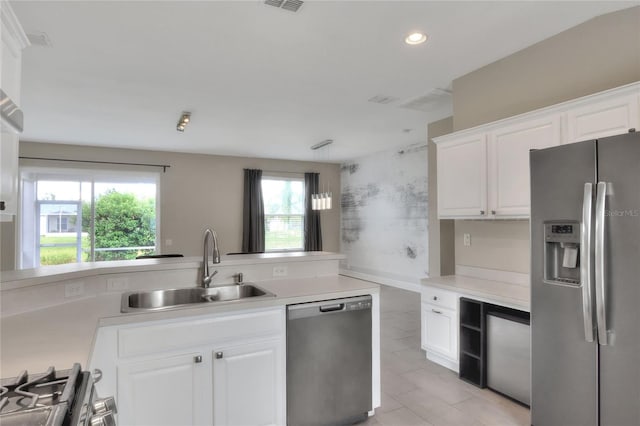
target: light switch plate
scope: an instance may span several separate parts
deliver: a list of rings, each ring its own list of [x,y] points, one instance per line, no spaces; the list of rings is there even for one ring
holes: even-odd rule
[[[463,234],[464,246],[471,246],[471,236],[469,233],[465,233]]]
[[[288,275],[288,270],[287,266],[274,266],[273,269],[273,277],[283,277]]]

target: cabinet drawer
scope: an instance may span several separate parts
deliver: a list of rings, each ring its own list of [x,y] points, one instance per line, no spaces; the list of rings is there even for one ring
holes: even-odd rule
[[[423,287],[422,296],[422,302],[450,309],[457,310],[457,295],[451,292],[431,287]]]
[[[166,321],[161,321],[120,328],[118,332],[118,357],[129,357],[198,346],[217,344],[223,344],[231,339],[235,341],[246,338],[264,337],[284,333],[284,308],[278,308],[265,311],[256,311],[237,314],[212,316],[172,322]]]

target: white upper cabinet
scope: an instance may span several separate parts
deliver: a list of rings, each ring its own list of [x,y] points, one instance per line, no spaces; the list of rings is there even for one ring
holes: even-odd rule
[[[438,178],[438,211],[440,217],[483,217],[487,210],[487,199],[486,192],[487,188],[486,137],[483,133],[480,133],[450,140],[437,146],[438,164],[437,174]]]
[[[29,45],[28,39],[10,5],[6,0],[0,0],[0,16],[1,20],[0,31],[0,54],[1,62],[0,87],[16,104],[20,105],[21,72],[22,62],[22,50]]]
[[[9,3],[4,0],[0,0],[0,88],[15,104],[20,105],[22,50],[30,44]],[[10,221],[17,212],[18,190],[18,150],[19,138],[13,129],[6,125],[3,118],[1,127],[0,142],[0,221]]]
[[[570,143],[616,135],[628,132],[629,129],[634,128],[639,132],[639,116],[638,95],[626,95],[628,96],[615,97],[597,102],[590,102],[578,107],[570,109],[567,114],[567,143]]]
[[[497,129],[489,134],[488,161],[488,177],[489,217],[515,217],[528,216],[530,209],[530,200],[529,151],[559,145],[561,141],[560,119],[556,114],[549,117],[528,121]]]
[[[529,151],[569,143],[626,133],[632,128],[640,131],[640,82],[517,116],[433,139],[437,146],[438,218],[471,219],[529,218],[530,206],[529,169]]]
[[[3,128],[0,138],[0,221],[11,221],[13,217],[17,212],[18,196],[18,159],[19,139],[17,134],[5,132]]]

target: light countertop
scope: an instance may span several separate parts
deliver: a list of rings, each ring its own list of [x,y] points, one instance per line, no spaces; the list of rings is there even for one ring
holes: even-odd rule
[[[337,275],[309,278],[296,278],[258,282],[257,285],[275,294],[276,297],[212,303],[197,306],[164,311],[133,313],[120,313],[121,294],[104,294],[30,312],[3,318],[0,327],[0,377],[9,377],[18,374],[23,368],[35,372],[45,371],[47,367],[68,368],[75,362],[79,362],[86,367],[91,355],[97,328],[103,326],[212,314],[237,310],[260,308],[354,296],[365,294],[374,294],[379,292],[379,285],[370,282]]]
[[[455,292],[459,294],[491,303],[530,312],[530,289],[528,285],[522,285],[499,281],[495,281],[475,278],[459,275],[446,276],[427,278],[421,280],[421,284]]]

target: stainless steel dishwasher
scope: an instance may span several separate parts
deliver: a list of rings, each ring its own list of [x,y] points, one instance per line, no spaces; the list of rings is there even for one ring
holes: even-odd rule
[[[309,425],[345,425],[364,420],[372,407],[372,322],[371,315],[372,297],[368,295],[356,297],[292,305],[287,305],[287,422],[288,426]]]

